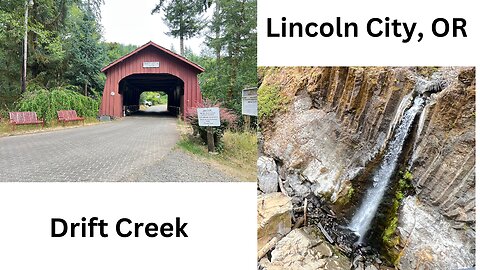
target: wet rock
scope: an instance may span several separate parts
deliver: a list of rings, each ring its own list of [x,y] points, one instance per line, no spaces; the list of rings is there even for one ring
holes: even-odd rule
[[[270,261],[265,257],[263,257],[258,263],[258,265],[257,269],[261,270],[262,269],[266,269],[266,268],[270,263]]]
[[[475,238],[475,87],[475,68],[425,68],[428,72],[422,74],[415,68],[375,67],[298,67],[294,68],[277,68],[266,74],[261,84],[278,86],[289,102],[273,119],[263,126],[265,154],[273,157],[281,163],[287,185],[296,203],[300,204],[307,191],[304,186],[327,202],[335,202],[346,193],[350,184],[357,188],[356,178],[385,147],[393,135],[394,128],[413,96],[417,76],[430,76],[429,81],[436,81],[423,94],[429,101],[418,120],[407,156],[409,168],[413,175],[412,183],[416,191],[419,201],[417,208],[424,212],[419,217],[441,227],[438,236],[429,230],[426,221],[422,228],[416,227],[414,231],[432,235],[432,239],[447,239],[446,247],[440,248],[440,242],[427,244],[425,238],[412,234],[411,238],[416,239],[405,246],[404,270],[429,267],[417,263],[431,260],[433,265],[430,269],[446,269],[437,263],[444,259],[453,270],[456,262],[467,266],[474,251],[471,243]],[[412,227],[414,214],[406,214],[403,223]],[[466,243],[466,249],[456,245],[462,241]],[[288,175],[288,171],[298,174],[298,178]],[[402,234],[402,240],[408,239],[406,234]]]
[[[475,83],[475,69],[473,68],[467,68],[465,69],[464,69],[459,73],[458,78],[459,82],[463,83],[466,86],[470,86]]]
[[[401,269],[460,269],[475,266],[475,239],[465,237],[463,232],[453,229],[448,221],[439,213],[431,212],[429,208],[422,203],[413,195],[404,199],[399,218],[399,225],[398,229],[401,237],[404,243],[408,243],[403,250],[399,265]]]
[[[471,232],[475,230],[475,218],[476,214],[475,201],[475,117],[475,68],[463,68],[451,72],[451,83],[436,96],[435,100],[426,106],[419,120],[415,145],[411,160],[413,179],[413,184],[417,192],[419,201],[417,208],[421,208],[424,220],[433,220],[436,225],[442,224],[442,231],[433,239],[450,238],[446,235],[456,235],[446,242],[446,249],[439,248],[440,244],[432,243],[431,249],[420,241],[416,243],[425,248],[421,253],[421,247],[416,248],[411,244],[406,247],[408,252],[416,250],[433,261],[444,260],[451,263],[460,261],[464,261],[465,267],[469,261],[464,258],[473,256],[474,252],[468,248],[472,241]],[[464,238],[467,248],[461,248],[461,251],[448,252],[454,246]],[[406,224],[413,224],[413,220],[408,218],[414,215],[407,215],[404,219]],[[448,227],[457,228],[456,233],[450,233]],[[406,209],[410,209],[408,205],[413,206],[412,201],[408,201]],[[447,249],[448,253],[437,253],[442,251]],[[416,227],[416,230],[429,230]],[[417,259],[411,262],[416,263]]]
[[[333,254],[332,250],[328,244],[326,243],[321,243],[316,249],[318,250],[320,254],[322,254],[327,257],[331,257]]]
[[[264,153],[277,159],[288,169],[298,169],[312,185],[311,190],[317,195],[324,197],[332,202],[337,201],[346,184],[354,178],[361,168],[365,167],[386,144],[391,135],[391,129],[396,124],[394,120],[403,97],[412,92],[415,82],[411,77],[412,71],[407,68],[356,68],[333,67],[335,68],[283,68],[270,73],[264,77],[264,84],[282,85],[284,94],[292,98],[286,114],[279,114],[264,130],[265,136]]]
[[[416,88],[416,90],[415,92],[419,94],[427,94],[436,93],[441,91],[446,87],[447,83],[446,81],[442,80],[432,80],[434,81],[425,82],[426,86],[425,84],[424,87],[420,88]]]
[[[315,189],[314,192],[316,196],[325,197],[329,199],[334,192],[335,186],[334,180],[337,173],[335,170],[332,170],[330,165],[323,163],[317,159],[313,159],[302,173],[305,178],[314,185]]]
[[[372,264],[363,262],[364,261],[358,261],[353,263],[354,270],[379,270],[379,268]]]
[[[287,234],[290,230],[292,226],[292,206],[291,199],[281,193],[270,193],[268,194],[257,196],[257,251],[264,247],[273,237],[281,237]]]
[[[354,260],[353,264],[354,270],[364,270],[365,268],[365,267],[364,263],[360,261],[356,261]]]
[[[279,181],[279,176],[277,170],[277,166],[274,159],[266,156],[262,156],[257,159],[258,179],[258,183],[259,189],[265,193],[277,192],[279,187],[278,185]]]
[[[341,270],[350,269],[350,264],[348,260],[344,257],[335,257],[337,258],[332,258],[325,260],[327,261],[325,266],[324,269],[327,270]]]
[[[338,270],[349,269],[349,262],[347,257],[334,255],[333,248],[332,246],[325,242],[317,228],[311,227],[306,227],[304,228],[296,229],[291,232],[281,240],[277,244],[275,248],[272,252],[271,263],[266,265],[266,269],[280,269],[284,270],[291,269],[308,270],[325,269]]]
[[[368,264],[365,268],[365,270],[377,270],[379,269],[375,266],[371,264],[369,266]]]
[[[286,176],[286,183],[292,190],[294,195],[302,200],[307,197],[312,193],[310,189],[310,184],[302,181],[298,173],[292,172],[293,173],[288,173]]]
[[[293,104],[294,108],[294,110],[298,113],[311,109],[312,105],[312,100],[309,95],[305,92],[302,92],[300,95],[296,96]]]

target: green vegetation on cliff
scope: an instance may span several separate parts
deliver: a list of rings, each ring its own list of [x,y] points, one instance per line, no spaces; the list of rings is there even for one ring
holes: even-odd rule
[[[394,198],[392,200],[392,207],[390,210],[388,215],[385,229],[382,234],[382,240],[386,251],[386,255],[392,264],[397,265],[399,260],[400,252],[396,248],[400,242],[400,236],[396,232],[398,224],[398,214],[401,203],[405,195],[413,188],[412,184],[412,173],[407,170],[404,172],[400,172],[401,176],[400,180],[398,182]]]
[[[282,110],[287,100],[281,95],[279,87],[275,86],[266,85],[262,85],[258,90],[258,116],[262,121],[267,119],[273,116],[277,112]]]

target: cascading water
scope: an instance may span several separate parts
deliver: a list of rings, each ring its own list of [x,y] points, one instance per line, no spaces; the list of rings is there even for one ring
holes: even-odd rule
[[[358,242],[362,242],[365,235],[370,228],[370,224],[375,216],[389,183],[389,181],[396,168],[399,156],[401,155],[404,143],[408,135],[416,115],[423,109],[425,101],[423,95],[418,95],[414,100],[413,104],[402,116],[399,126],[395,129],[394,136],[389,144],[385,155],[373,177],[373,185],[367,192],[360,207],[356,212],[348,228],[359,236]],[[425,87],[425,81],[419,81],[416,86],[416,91],[420,92],[418,88]]]

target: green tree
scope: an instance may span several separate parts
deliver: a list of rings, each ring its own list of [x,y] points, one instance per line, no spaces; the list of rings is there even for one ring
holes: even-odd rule
[[[24,29],[23,24],[23,18],[25,1],[20,0],[14,0],[10,1],[0,1],[0,110],[7,110],[20,95],[20,85],[22,65],[22,49],[23,33]]]
[[[51,89],[55,87],[66,87],[83,91],[86,82],[92,88],[100,88],[104,86],[99,70],[104,61],[103,56],[99,21],[101,0],[35,0],[33,4],[29,9],[28,22],[28,49],[27,80],[32,87],[38,86],[42,88]],[[1,108],[5,110],[5,104],[11,105],[21,94],[20,81],[22,68],[23,46],[23,18],[25,10],[25,0],[11,0],[7,1],[0,1],[0,96]]]
[[[96,20],[93,11],[87,6],[82,7],[74,5],[70,9],[67,26],[69,34],[64,39],[66,52],[65,61],[66,68],[65,75],[65,79],[71,84],[83,89],[84,94],[87,95],[89,88],[99,90],[103,87],[103,82],[100,76],[100,70],[105,62],[104,46],[100,43],[101,37],[100,28]]]
[[[121,57],[126,55],[136,49],[137,49],[137,46],[133,45],[126,45],[115,42],[105,42],[104,44],[103,42],[104,50],[106,53],[106,57],[104,60],[103,66],[105,66],[111,63]]]
[[[206,71],[201,80],[203,84],[202,90],[205,96],[217,97],[221,101],[230,108],[240,112],[241,96],[241,89],[245,87],[255,86],[257,81],[256,70],[256,1],[252,0],[217,0],[214,2],[215,10],[208,26],[208,30],[206,43],[213,53],[210,57],[214,57],[214,61],[206,61],[205,65]]]
[[[160,0],[158,4],[154,8],[150,14],[163,13],[164,21],[169,28],[169,32],[165,33],[179,39],[180,43],[180,54],[184,56],[184,40],[194,37],[205,27],[205,21],[201,14],[206,6],[204,1],[174,0],[167,1],[165,0]]]

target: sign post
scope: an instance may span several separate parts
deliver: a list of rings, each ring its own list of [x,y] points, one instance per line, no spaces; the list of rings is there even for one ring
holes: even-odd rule
[[[215,152],[214,136],[213,131],[213,127],[217,127],[220,126],[220,117],[219,108],[217,107],[214,107],[210,108],[197,108],[197,112],[199,124],[199,126],[207,127],[207,139],[208,151],[211,152]]]
[[[244,125],[246,130],[250,129],[251,116],[257,116],[258,114],[257,88],[248,88],[242,90],[242,113],[244,116]]]
[[[214,141],[213,128],[211,127],[207,127],[207,139],[208,151],[211,153],[215,152],[215,146]]]

